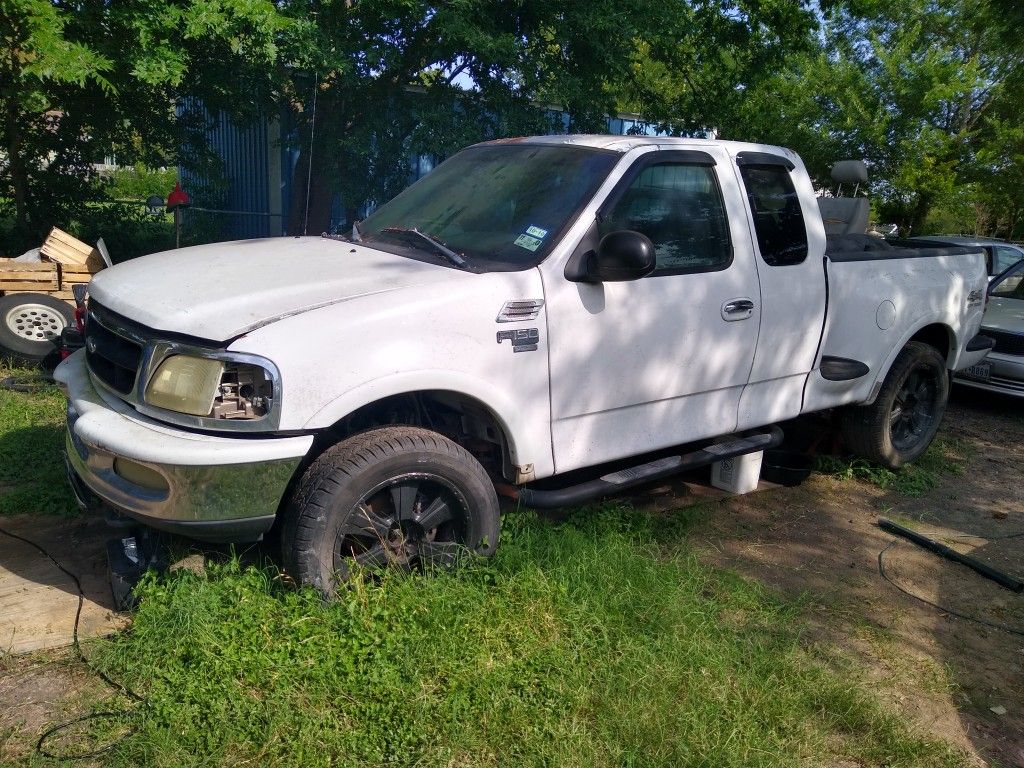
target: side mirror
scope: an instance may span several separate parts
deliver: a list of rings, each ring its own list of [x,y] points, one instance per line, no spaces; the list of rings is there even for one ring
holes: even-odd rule
[[[570,279],[581,282],[615,282],[641,279],[654,271],[656,263],[654,245],[646,236],[638,232],[629,230],[620,230],[604,235],[597,248],[585,254],[581,267]]]

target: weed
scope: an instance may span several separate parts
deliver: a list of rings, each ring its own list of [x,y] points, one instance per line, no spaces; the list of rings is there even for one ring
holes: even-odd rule
[[[866,481],[886,490],[890,489],[909,497],[918,497],[938,486],[943,475],[962,475],[973,452],[972,448],[964,441],[942,438],[935,440],[925,453],[914,463],[896,470],[891,470],[863,459],[822,456],[818,459],[818,471],[839,479],[858,479]]]
[[[214,566],[203,576],[186,571],[147,577],[139,589],[142,601],[130,631],[91,649],[107,670],[147,694],[135,720],[138,730],[107,754],[108,765],[353,765],[760,766],[826,764],[849,758],[863,765],[955,766],[958,758],[944,746],[915,739],[852,676],[831,674],[800,642],[800,607],[774,599],[753,583],[704,566],[681,540],[669,543],[660,520],[622,507],[606,506],[554,526],[527,512],[509,517],[497,558],[431,577],[389,573],[374,579],[357,576],[336,602],[326,604],[312,591],[290,589],[273,569],[243,568],[236,561]]]

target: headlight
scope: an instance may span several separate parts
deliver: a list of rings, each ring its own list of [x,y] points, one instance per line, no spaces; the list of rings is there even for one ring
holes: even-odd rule
[[[273,376],[261,365],[227,360],[205,358],[177,353],[162,362],[146,388],[145,399],[147,404],[171,411],[201,417],[205,419],[239,421],[262,419],[270,412],[274,395]]]
[[[153,376],[146,389],[145,398],[150,405],[181,413],[204,417],[210,415],[218,392],[225,365],[223,361],[175,354],[164,361]]]

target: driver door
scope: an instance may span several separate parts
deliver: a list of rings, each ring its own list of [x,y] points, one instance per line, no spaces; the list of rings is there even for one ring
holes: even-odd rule
[[[660,150],[641,155],[608,196],[590,232],[577,250],[595,248],[601,237],[613,231],[627,229],[643,232],[655,245],[657,264],[654,273],[640,280],[593,284],[568,281],[562,274],[545,274],[551,374],[552,439],[557,473],[736,430],[739,399],[751,371],[759,329],[760,295],[743,200],[731,172],[730,158],[718,147],[697,150]]]

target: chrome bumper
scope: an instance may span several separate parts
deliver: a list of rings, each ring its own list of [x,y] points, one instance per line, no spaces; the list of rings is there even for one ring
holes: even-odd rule
[[[987,391],[996,392],[1018,397],[1024,397],[1024,356],[1019,356],[992,352],[984,359],[991,364],[989,379],[978,379],[967,375],[962,371],[955,373],[955,381],[959,384]]]
[[[172,428],[138,414],[120,401],[108,401],[93,387],[86,370],[83,353],[77,353],[60,365],[55,376],[68,395],[66,448],[69,470],[88,490],[117,511],[155,528],[210,541],[242,541],[258,539],[273,523],[279,505],[292,476],[312,444],[313,436],[278,438],[231,438],[199,434]]]

